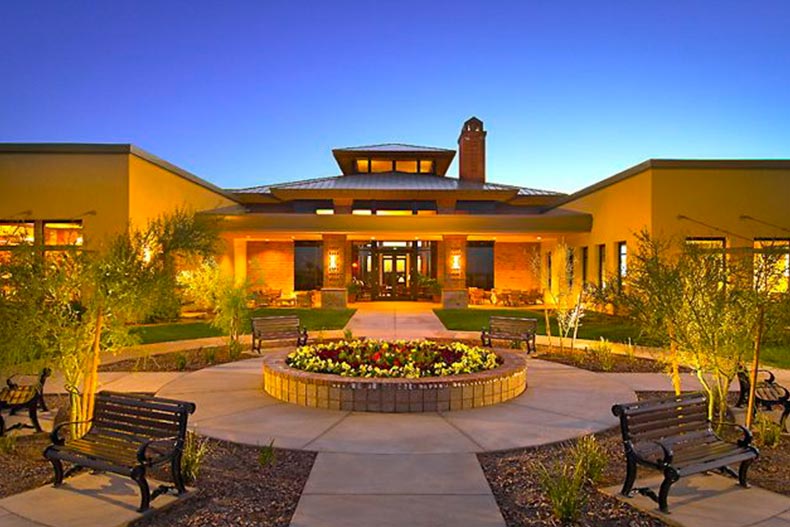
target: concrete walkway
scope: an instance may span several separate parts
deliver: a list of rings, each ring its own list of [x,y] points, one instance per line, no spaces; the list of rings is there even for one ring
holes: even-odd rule
[[[351,330],[354,336],[364,336],[372,338],[389,339],[407,339],[434,338],[447,336],[448,332],[432,310],[440,305],[424,302],[364,302],[353,305],[357,310],[345,328]]]
[[[263,393],[260,357],[187,373],[100,373],[100,385],[107,389],[145,392],[197,402],[197,411],[190,421],[190,426],[206,436],[254,445],[273,443],[279,447],[319,452],[291,524],[297,527],[362,525],[399,526],[501,526],[505,523],[474,453],[532,446],[569,439],[617,425],[610,409],[613,403],[636,400],[634,391],[671,390],[669,379],[665,374],[600,374],[534,359],[529,362],[528,390],[514,400],[491,407],[457,412],[410,414],[380,414],[318,410],[279,402]],[[122,525],[134,517],[136,494],[129,482],[103,476],[85,475],[70,481],[72,490],[42,488],[0,500],[0,526],[65,526],[107,527]],[[751,526],[790,526],[790,499],[761,489],[742,490],[716,475],[684,479],[675,486],[669,500],[673,513],[665,520],[693,527],[698,525]],[[447,332],[433,312],[431,303],[362,303],[347,326],[355,335],[376,338],[477,338],[478,332]],[[222,339],[202,339],[137,347],[119,356],[117,360],[221,344]],[[638,497],[629,502],[654,513],[654,502]],[[683,378],[686,388],[699,386],[693,376]],[[37,503],[63,503],[57,507],[36,507]],[[161,499],[154,502],[157,507],[169,504]],[[605,490],[616,493],[619,487]],[[57,382],[47,384],[53,390]]]

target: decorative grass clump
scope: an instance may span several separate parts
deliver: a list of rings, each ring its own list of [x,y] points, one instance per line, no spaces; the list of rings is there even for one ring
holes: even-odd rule
[[[287,356],[286,363],[293,368],[311,372],[337,374],[350,377],[390,377],[413,378],[454,375],[472,373],[492,369],[501,364],[501,359],[492,351],[484,348],[470,346],[457,342],[442,344],[427,340],[398,341],[359,340],[347,341],[342,341],[303,346]]]

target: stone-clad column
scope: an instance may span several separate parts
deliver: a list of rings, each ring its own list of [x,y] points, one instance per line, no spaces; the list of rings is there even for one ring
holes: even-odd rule
[[[347,235],[323,234],[323,286],[321,292],[321,302],[323,308],[336,309],[343,309],[347,307],[346,268],[350,264],[346,249]]]
[[[444,308],[468,308],[468,292],[466,284],[466,245],[467,237],[463,235],[444,235],[443,240],[443,255],[444,281],[442,291],[442,303]]]

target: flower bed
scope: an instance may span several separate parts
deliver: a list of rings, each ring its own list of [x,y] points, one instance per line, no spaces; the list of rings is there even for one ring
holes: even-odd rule
[[[492,351],[484,348],[471,346],[458,342],[442,344],[426,340],[405,341],[401,340],[392,342],[373,340],[356,340],[317,344],[300,347],[286,357],[286,365],[308,372],[336,374],[347,377],[382,378],[408,378],[435,377],[475,373],[496,368],[503,361]]]
[[[527,360],[524,352],[500,349],[497,353],[499,365],[491,369],[476,372],[442,376],[435,375],[416,378],[388,377],[363,377],[299,370],[287,364],[289,353],[285,351],[276,351],[265,353],[263,361],[263,387],[265,392],[276,399],[293,404],[328,410],[379,412],[442,412],[477,408],[497,404],[518,397],[527,388]],[[452,343],[450,349],[458,349]],[[389,343],[388,348],[396,344]]]

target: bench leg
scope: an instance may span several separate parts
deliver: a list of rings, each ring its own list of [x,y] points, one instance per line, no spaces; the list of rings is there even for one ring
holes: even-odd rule
[[[58,487],[63,483],[64,476],[64,472],[62,463],[60,459],[52,458],[48,458],[53,466],[54,474],[53,486]]]
[[[4,436],[5,432],[5,421],[1,413],[0,415],[0,437]]]
[[[744,488],[750,488],[747,479],[747,474],[750,466],[755,459],[750,459],[742,462],[740,465],[738,473],[738,481],[740,486]]]
[[[38,399],[41,411],[47,412],[49,411],[44,398],[43,393]]]
[[[621,491],[621,494],[628,497],[632,496],[633,486],[636,480],[637,474],[637,465],[634,459],[627,459],[627,467],[626,476],[623,487]]]
[[[40,433],[42,430],[37,416],[37,412],[39,404],[38,400],[34,400],[28,409],[29,417],[31,421],[36,432]]]
[[[132,472],[132,478],[139,486],[141,494],[141,505],[137,512],[144,512],[150,508],[150,489],[145,476],[145,468],[139,467]]]
[[[171,461],[171,469],[173,481],[176,488],[179,494],[182,494],[186,492],[183,476],[181,469],[181,454],[179,453],[175,455]]]
[[[667,501],[669,492],[672,485],[679,479],[677,475],[669,471],[665,471],[664,479],[660,487],[658,499],[659,507],[661,511],[665,513],[669,513],[668,505]]]
[[[780,423],[780,429],[783,433],[788,431],[787,426],[787,421],[790,414],[790,402],[785,402],[783,412],[780,418],[779,425]]]

